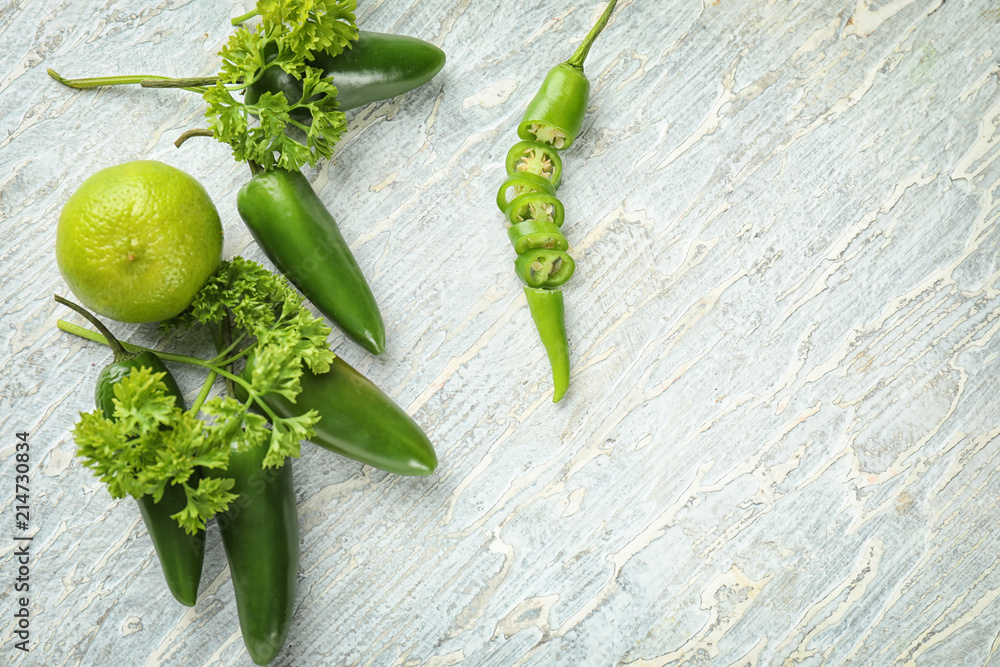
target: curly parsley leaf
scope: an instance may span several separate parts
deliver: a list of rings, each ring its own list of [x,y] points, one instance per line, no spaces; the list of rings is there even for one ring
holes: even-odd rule
[[[191,411],[183,412],[163,382],[164,373],[154,373],[147,366],[133,369],[114,386],[114,415],[108,419],[98,410],[82,414],[74,429],[78,456],[107,487],[113,498],[151,496],[158,502],[170,484],[183,487],[187,502],[185,507],[173,517],[190,535],[204,529],[206,521],[237,498],[230,492],[234,480],[197,478],[198,468],[226,468],[232,448],[227,434],[199,419]]]
[[[260,0],[256,5],[265,27],[280,26],[284,28],[283,35],[297,57],[304,61],[317,51],[325,51],[333,55],[339,54],[352,42],[358,39],[355,14],[356,0]]]
[[[261,0],[257,6],[262,21],[252,29],[241,25],[220,52],[223,63],[217,84],[204,92],[209,125],[216,139],[231,146],[235,159],[257,163],[265,170],[277,167],[292,170],[332,157],[334,149],[346,128],[345,116],[337,108],[337,90],[331,77],[324,77],[321,70],[308,64],[319,50],[335,57],[358,38],[354,12],[356,0]],[[300,100],[289,100],[281,93],[264,93],[253,103],[237,100],[232,92],[247,88],[272,67],[278,67],[302,81],[303,93]]]
[[[214,417],[213,427],[243,448],[267,444],[269,450],[263,463],[265,467],[280,466],[285,458],[299,456],[299,441],[310,438],[319,416],[314,410],[299,417],[283,418],[272,414],[270,431],[265,418],[249,411],[249,406],[257,399],[267,394],[278,394],[293,402],[301,391],[300,378],[305,367],[318,374],[326,373],[335,357],[327,342],[331,329],[324,321],[314,316],[304,305],[303,298],[284,277],[270,272],[258,264],[235,256],[231,261],[225,261],[199,292],[189,308],[163,325],[167,329],[191,326],[196,323],[215,329],[228,323],[232,326],[232,335],[249,341],[236,355],[254,357],[251,372],[244,374],[250,399],[244,402],[230,398],[209,400],[201,409]]]

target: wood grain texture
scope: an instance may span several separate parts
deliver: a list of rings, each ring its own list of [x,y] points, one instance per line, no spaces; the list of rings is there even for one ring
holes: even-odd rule
[[[448,0],[436,3],[372,0],[358,9],[363,28],[428,38],[449,54],[443,73],[417,91],[349,113],[350,128],[333,161],[307,172],[369,276],[386,321],[388,350],[376,359],[334,333],[331,346],[412,413],[438,446],[440,471],[426,479],[400,479],[306,446],[295,472],[301,527],[301,577],[293,629],[278,664],[416,667],[538,665],[714,666],[821,665],[1000,665],[1000,475],[1000,12],[991,0],[624,1],[587,61],[594,92],[581,139],[566,154],[561,196],[578,271],[565,291],[574,371],[569,394],[554,407],[545,356],[530,322],[494,197],[519,115],[550,66],[567,57],[600,10],[600,2]],[[226,231],[225,254],[264,260],[235,212],[235,193],[248,175],[221,144],[200,138],[174,149],[176,135],[204,124],[201,98],[183,91],[122,89],[71,91],[49,80],[46,67],[69,77],[133,73],[199,75],[213,73],[229,21],[250,3],[224,0],[8,1],[0,9],[0,211],[3,229],[0,483],[4,526],[13,525],[14,432],[32,432],[32,650],[25,655],[11,647],[13,544],[0,539],[0,651],[18,665],[247,665],[227,566],[213,526],[198,606],[185,611],[168,594],[134,502],[115,502],[75,458],[70,430],[80,411],[91,409],[93,382],[109,353],[57,331],[53,293],[67,293],[54,259],[54,230],[62,202],[98,168],[140,158],[167,161],[199,178],[218,204]],[[208,354],[210,343],[197,337],[160,339],[154,326],[117,325],[124,339]],[[181,384],[194,394],[200,376],[178,368]]]

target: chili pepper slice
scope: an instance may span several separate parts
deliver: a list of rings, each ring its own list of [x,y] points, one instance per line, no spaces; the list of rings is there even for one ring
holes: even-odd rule
[[[506,159],[506,170],[509,175],[519,171],[524,171],[546,177],[556,189],[561,181],[562,167],[562,160],[557,150],[550,145],[535,141],[526,140],[515,143],[508,152]]]
[[[186,508],[188,502],[182,486],[168,485],[158,503],[149,494],[136,499],[142,517],[154,547],[169,589],[177,601],[190,608],[195,605],[203,565],[205,546],[205,532],[201,531],[189,536],[171,516]],[[115,360],[100,371],[95,388],[95,405],[107,419],[114,419],[114,386],[131,373],[133,368],[148,367],[153,373],[162,373],[168,396],[173,396],[177,406],[184,410],[183,393],[172,375],[158,356],[148,351],[132,354],[128,352],[99,319],[85,309],[57,295],[56,301],[73,309],[91,322],[105,338],[113,352]],[[191,477],[193,483],[197,483],[198,475]]]
[[[266,394],[262,400],[280,417],[298,416],[314,408],[320,415],[320,420],[315,424],[312,442],[324,448],[360,462],[398,475],[423,476],[431,474],[437,467],[437,458],[431,442],[413,419],[374,384],[337,356],[326,374],[317,375],[305,368],[300,379],[301,391],[294,404],[278,394]],[[243,372],[245,378],[252,372],[255,358],[250,354]],[[246,400],[246,395],[238,385],[235,392],[240,400]]]
[[[333,218],[304,176],[298,171],[271,169],[257,174],[240,189],[237,200],[238,212],[261,248],[278,269],[325,315],[350,338],[374,354],[383,353],[385,346],[385,332],[383,320],[374,297],[364,276]]]
[[[496,202],[498,207],[502,213],[506,213],[507,207],[513,199],[519,195],[532,192],[540,192],[555,196],[555,188],[549,180],[541,176],[529,172],[517,171],[507,176],[498,190]],[[508,197],[508,190],[513,189],[514,197]]]
[[[530,287],[543,288],[553,288],[562,285],[571,277],[575,270],[575,260],[564,251],[543,249],[537,249],[525,253],[518,256],[515,262],[515,271],[525,284]]]
[[[240,626],[246,648],[252,660],[259,665],[267,665],[280,653],[288,634],[294,607],[299,558],[298,524],[291,461],[287,459],[282,467],[261,469],[268,447],[264,445],[232,453],[227,470],[206,470],[208,476],[234,479],[231,491],[238,496],[225,511],[216,516],[233,583]]]
[[[553,374],[553,403],[558,402],[566,394],[570,377],[570,363],[564,314],[565,310],[562,291],[524,287],[523,290],[527,300],[531,316],[547,354]]]
[[[518,256],[532,249],[542,249],[566,251],[569,246],[568,241],[557,225],[550,222],[529,220],[512,225],[508,230],[508,236]]]
[[[505,212],[508,221],[514,224],[528,220],[551,222],[560,228],[564,221],[565,213],[564,206],[560,200],[553,195],[537,192],[531,192],[516,196],[508,205]]]

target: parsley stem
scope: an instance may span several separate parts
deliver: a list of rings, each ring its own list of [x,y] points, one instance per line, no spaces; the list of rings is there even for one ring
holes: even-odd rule
[[[199,412],[207,397],[218,375],[215,371],[210,371],[206,379],[203,383],[201,390],[191,406],[190,410],[195,414]]]
[[[242,333],[225,348],[219,352],[211,362],[221,367],[228,366],[234,360],[242,356],[246,352],[242,352],[229,360],[225,359],[225,355],[230,354],[235,347],[246,338],[246,332]],[[223,343],[228,339],[224,328],[220,328],[221,340]]]
[[[258,11],[254,9],[240,16],[231,19],[231,25],[236,26],[246,21],[259,15]]]
[[[281,419],[262,401],[257,400],[260,396],[245,379],[225,370],[210,362],[197,357],[164,352],[125,342],[119,341],[126,350],[133,352],[149,351],[155,354],[163,360],[199,366],[243,386],[249,395],[249,400],[256,401],[258,406],[264,411],[272,424]],[[68,333],[108,346],[110,344],[100,334],[75,324],[59,319],[56,324],[59,329]]]
[[[220,361],[217,356],[213,362],[222,367],[227,367],[239,359],[248,355],[256,344],[243,348],[240,352]]]

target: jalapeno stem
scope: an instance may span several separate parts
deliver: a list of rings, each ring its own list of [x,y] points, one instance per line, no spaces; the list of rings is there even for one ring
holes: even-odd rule
[[[261,400],[261,396],[256,392],[246,380],[228,371],[221,368],[211,361],[208,361],[195,357],[164,352],[126,342],[118,341],[125,350],[135,353],[148,352],[155,354],[163,360],[198,366],[241,385],[248,393],[249,399],[257,402],[272,422],[280,417]],[[88,340],[110,346],[109,342],[100,334],[66,321],[59,319],[56,326],[61,330]]]
[[[583,70],[584,63],[594,42],[606,26],[617,3],[617,0],[609,0],[608,4],[601,16],[591,29],[574,53],[564,64]]]
[[[54,295],[55,301],[70,308],[85,318],[98,329],[100,333],[104,338],[103,342],[110,347],[113,353],[115,362],[119,362],[127,360],[135,356],[127,351],[122,344],[99,319],[83,307],[64,298],[59,295]]]
[[[191,77],[179,78],[157,77],[144,77],[139,83],[141,87],[148,88],[180,88],[184,89],[203,88],[209,86],[214,86],[218,81],[218,76],[209,76],[207,77]]]
[[[140,85],[144,87],[165,87],[180,88],[200,94],[205,93],[205,87],[216,84],[217,77],[206,77],[179,79],[164,76],[152,75],[132,75],[70,79],[63,77],[51,69],[47,69],[48,75],[59,83],[75,89],[87,89],[105,86],[126,85]],[[166,85],[168,82],[188,82],[184,85]],[[161,85],[146,85],[154,82],[162,82]],[[192,84],[191,82],[201,82]]]
[[[205,128],[199,128],[186,131],[181,135],[178,138],[174,143],[175,147],[180,148],[189,138],[197,136],[211,137],[215,136],[212,130]]]

